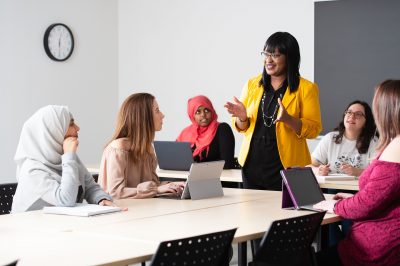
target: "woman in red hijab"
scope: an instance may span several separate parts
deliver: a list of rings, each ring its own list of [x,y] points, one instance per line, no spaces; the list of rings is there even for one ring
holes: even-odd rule
[[[218,116],[215,111],[211,102],[206,96],[201,95],[188,99],[188,115],[192,123],[181,132],[176,141],[186,142],[190,142],[192,147],[193,157],[196,162],[201,162],[221,160],[225,160],[225,169],[229,169],[234,168],[234,152],[235,142],[232,130],[227,123],[219,123],[217,120]]]

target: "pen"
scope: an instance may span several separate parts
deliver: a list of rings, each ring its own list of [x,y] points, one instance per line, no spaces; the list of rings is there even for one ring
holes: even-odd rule
[[[319,160],[320,159],[314,158],[318,163],[321,163],[319,164],[325,166],[327,165]]]

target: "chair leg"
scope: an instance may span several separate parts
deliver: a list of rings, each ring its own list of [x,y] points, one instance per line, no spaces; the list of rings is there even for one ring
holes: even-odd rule
[[[317,258],[316,257],[316,253],[314,247],[311,246],[310,250],[311,256],[312,265],[314,266],[318,266]]]
[[[238,243],[238,266],[246,266],[247,264],[247,242],[242,242]]]

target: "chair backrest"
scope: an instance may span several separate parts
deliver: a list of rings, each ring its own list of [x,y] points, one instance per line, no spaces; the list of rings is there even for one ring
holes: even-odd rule
[[[8,183],[6,184],[0,184],[0,215],[7,214],[9,214],[11,211],[12,204],[13,198],[14,195],[17,187],[17,183]]]
[[[241,165],[239,164],[238,159],[237,157],[234,157],[234,169],[242,169]]]
[[[190,265],[225,266],[229,266],[229,252],[234,235],[236,231],[236,228],[234,229],[208,234],[175,240],[162,242],[159,246],[156,253],[153,257],[151,264],[151,266],[169,266]]]
[[[318,229],[326,212],[319,212],[312,214],[293,218],[274,221],[262,239],[259,248],[255,254],[253,265],[308,265],[313,265],[315,261],[314,258],[314,250],[311,245],[316,235]]]
[[[95,182],[97,183],[98,181],[99,174],[92,174],[92,176]]]

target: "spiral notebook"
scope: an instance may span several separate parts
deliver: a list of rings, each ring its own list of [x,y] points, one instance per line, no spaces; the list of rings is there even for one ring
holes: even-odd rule
[[[102,214],[122,211],[120,207],[110,206],[105,206],[94,204],[87,204],[79,203],[72,207],[60,207],[56,206],[46,207],[43,208],[43,213],[48,214],[70,215],[73,216],[81,216],[85,217]]]

